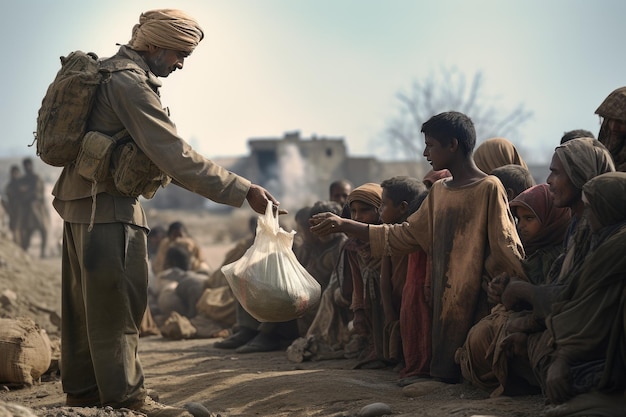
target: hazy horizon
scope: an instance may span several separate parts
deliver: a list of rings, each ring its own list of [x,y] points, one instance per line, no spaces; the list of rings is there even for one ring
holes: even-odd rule
[[[396,115],[396,94],[441,68],[455,68],[469,79],[477,72],[484,74],[485,100],[491,100],[504,110],[511,110],[519,104],[534,114],[513,140],[527,162],[546,162],[564,131],[581,128],[597,134],[600,125],[594,110],[611,91],[626,84],[623,68],[626,58],[620,53],[626,2],[611,0],[599,2],[568,0],[512,2],[493,0],[444,0],[437,2],[398,0],[391,2],[368,0],[265,0],[259,3],[241,0],[177,0],[174,5],[196,17],[205,31],[205,39],[186,62],[184,69],[163,80],[162,96],[164,106],[168,106],[182,137],[210,158],[247,155],[249,138],[282,137],[285,132],[299,130],[303,137],[344,137],[350,156],[374,155],[383,160],[388,152],[380,139],[387,121]],[[7,61],[0,69],[0,115],[4,131],[0,156],[35,156],[34,148],[29,148],[42,96],[59,67],[59,57],[77,49],[95,51],[101,56],[111,55],[130,38],[131,29],[142,11],[171,6],[170,2],[155,0],[88,2],[76,0],[26,0],[5,5],[7,18],[0,30],[4,38]]]

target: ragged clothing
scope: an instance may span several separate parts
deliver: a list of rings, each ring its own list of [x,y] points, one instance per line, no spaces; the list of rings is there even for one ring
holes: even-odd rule
[[[508,204],[506,194],[499,180],[493,176],[488,176],[469,185],[460,187],[449,187],[446,180],[436,182],[419,210],[409,217],[406,223],[395,225],[369,226],[369,233],[372,255],[377,256],[392,253],[409,253],[421,248],[425,250],[430,258],[432,267],[431,278],[433,311],[431,376],[440,378],[457,380],[460,376],[460,370],[454,359],[455,350],[462,345],[471,326],[488,313],[487,297],[482,287],[484,280],[488,280],[502,272],[525,278],[521,263],[524,253]]]

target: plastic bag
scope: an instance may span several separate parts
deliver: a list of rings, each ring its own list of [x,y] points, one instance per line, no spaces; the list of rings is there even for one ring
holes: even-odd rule
[[[235,296],[245,310],[257,320],[263,322],[283,322],[303,316],[309,310],[317,307],[321,293],[321,286],[298,261],[292,249],[295,231],[287,232],[279,226],[277,215],[273,214],[272,203],[268,202],[266,212],[258,218],[255,241],[240,259],[221,268]]]

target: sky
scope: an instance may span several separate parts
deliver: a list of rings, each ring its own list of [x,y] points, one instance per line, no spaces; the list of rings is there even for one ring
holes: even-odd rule
[[[0,66],[0,118],[4,136],[0,142],[0,157],[34,155],[31,144],[41,99],[60,66],[59,57],[77,49],[108,57],[130,39],[131,30],[142,11],[159,8],[180,8],[196,18],[205,31],[205,38],[185,62],[184,68],[163,79],[162,97],[181,136],[209,158],[247,155],[249,138],[282,137],[286,132],[299,131],[302,137],[344,137],[349,155],[385,157],[388,150],[383,133],[387,122],[397,114],[397,93],[410,89],[411,83],[451,67],[470,78],[482,72],[485,96],[505,112],[521,104],[533,115],[520,129],[518,137],[511,138],[528,162],[547,162],[564,131],[581,128],[597,134],[600,120],[593,112],[611,91],[626,84],[626,56],[624,52],[626,4],[623,0],[427,0],[111,0],[93,3],[79,0],[2,0],[4,17],[0,30],[3,41],[4,65]]]

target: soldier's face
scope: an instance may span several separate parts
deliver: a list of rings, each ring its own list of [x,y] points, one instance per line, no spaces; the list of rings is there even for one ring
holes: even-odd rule
[[[178,69],[183,69],[184,61],[189,54],[179,51],[159,48],[155,48],[152,50],[147,52],[144,56],[147,63],[152,73],[159,77],[167,77],[171,73]]]

